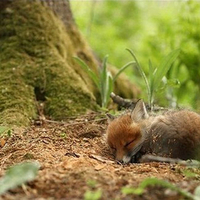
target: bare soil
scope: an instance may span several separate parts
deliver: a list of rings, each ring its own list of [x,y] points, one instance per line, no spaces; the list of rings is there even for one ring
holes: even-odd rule
[[[199,184],[200,176],[196,176],[192,178],[185,176],[183,172],[186,167],[178,165],[174,165],[165,163],[158,163],[154,162],[150,163],[134,164],[122,165],[115,162],[112,154],[105,141],[105,133],[107,122],[105,117],[98,113],[91,113],[75,119],[70,119],[66,122],[56,122],[48,120],[44,121],[34,121],[31,127],[24,129],[15,129],[11,137],[6,138],[5,143],[1,141],[0,156],[0,176],[4,175],[7,168],[17,163],[27,161],[38,161],[41,166],[38,174],[35,180],[15,189],[9,191],[0,198],[1,199],[9,200],[20,199],[24,200],[29,199],[36,199],[40,200],[47,199],[51,200],[72,199],[84,199],[84,194],[88,191],[96,191],[100,189],[102,192],[101,200],[110,199],[139,199],[152,199],[156,200],[173,199],[185,199],[177,193],[166,188],[158,187],[149,187],[145,190],[144,194],[140,196],[134,195],[126,195],[121,192],[121,188],[125,186],[137,187],[141,181],[148,177],[155,177],[166,180],[192,193]]]

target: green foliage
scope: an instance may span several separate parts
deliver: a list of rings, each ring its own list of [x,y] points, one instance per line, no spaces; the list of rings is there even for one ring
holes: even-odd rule
[[[102,190],[100,189],[94,189],[97,187],[97,183],[96,180],[91,180],[93,179],[89,180],[88,179],[87,184],[91,189],[87,190],[84,195],[84,200],[97,200],[101,198],[102,196]]]
[[[172,190],[177,192],[183,196],[189,198],[196,199],[194,198],[200,197],[200,196],[196,196],[199,195],[199,191],[198,187],[195,191],[196,191],[196,195],[195,193],[194,196],[190,193],[176,186],[171,183],[160,179],[154,178],[148,178],[144,180],[139,184],[138,188],[131,188],[123,187],[122,189],[122,193],[125,194],[131,194],[142,195],[147,187],[150,186],[158,186],[171,189]]]
[[[99,57],[102,58],[107,54],[111,55],[109,56],[109,62],[115,66],[121,66],[128,60],[129,56],[126,54],[122,55],[122,51],[126,49],[130,45],[134,47],[138,41],[133,39],[140,31],[141,23],[140,9],[135,1],[107,1],[90,1],[71,1],[73,13],[78,24],[78,25],[89,41],[92,46],[92,48]],[[128,46],[125,41],[130,44]]]
[[[35,162],[33,163],[23,163],[10,167],[7,171],[5,175],[0,180],[0,195],[4,193],[9,190],[21,185],[29,181],[30,181],[34,180],[35,176],[36,176],[39,169],[39,164]]]
[[[99,200],[100,199],[102,195],[102,191],[100,189],[95,191],[87,190],[84,195],[84,200]]]
[[[200,177],[200,175],[199,175],[196,173],[189,170],[185,170],[182,172],[186,177],[191,178],[193,178]]]
[[[138,70],[145,82],[148,96],[148,99],[149,105],[151,109],[153,108],[154,98],[155,92],[158,91],[162,81],[163,77],[165,77],[170,68],[177,57],[178,57],[180,50],[175,50],[170,53],[162,60],[160,65],[156,68],[153,66],[152,65],[151,61],[149,61],[149,78],[147,78],[147,76],[138,61],[132,50],[128,49],[134,60],[135,60],[136,66]]]
[[[193,164],[196,164],[196,167],[188,167],[185,169],[180,169],[180,173],[184,175],[186,177],[192,179],[199,179],[200,177],[200,167],[199,169],[200,165],[200,162],[196,160],[192,160]]]
[[[100,93],[101,99],[101,104],[102,108],[106,108],[108,105],[110,99],[110,95],[113,90],[114,84],[117,78],[125,69],[133,64],[134,64],[134,62],[130,62],[126,64],[118,71],[114,77],[112,76],[110,72],[107,68],[107,62],[108,56],[105,56],[103,63],[101,67],[99,67],[99,74],[97,74],[90,69],[90,68],[84,61],[77,57],[74,57],[76,60],[80,65],[87,73],[93,81],[98,89]]]
[[[60,135],[60,137],[64,139],[67,138],[67,134],[65,132],[61,132]]]
[[[9,137],[11,136],[12,130],[8,127],[4,126],[0,126],[0,136],[5,136],[5,135]]]
[[[177,104],[196,108],[200,107],[200,102],[199,98],[200,94],[200,20],[200,6],[199,2],[192,0],[187,1],[171,1],[163,2],[153,1],[149,2],[141,1],[120,1],[116,2],[108,1],[89,3],[72,2],[73,11],[78,24],[90,42],[95,52],[101,57],[107,53],[111,52],[113,56],[110,58],[110,62],[115,65],[121,64],[128,60],[128,55],[121,53],[122,49],[129,47],[133,49],[147,77],[153,77],[150,68],[151,68],[147,58],[151,57],[151,61],[156,69],[160,65],[162,58],[174,49],[180,49],[181,53],[174,63],[172,68],[166,73],[167,87],[163,88],[162,92],[156,93],[156,102],[164,106],[168,105],[176,107]],[[140,84],[142,78],[136,69],[134,69],[134,76],[130,70],[127,70],[129,76],[135,83]],[[86,31],[84,27],[89,27],[90,31]],[[142,98],[146,98],[146,94],[141,94]],[[89,11],[93,11],[93,15],[89,15]],[[147,87],[143,83],[142,88]],[[178,83],[179,87],[173,85]],[[91,16],[93,20],[88,20]]]
[[[200,79],[198,78],[200,75],[200,61],[199,57],[200,53],[199,34],[200,36],[199,19],[200,5],[198,2],[190,0],[191,1],[184,2],[170,3],[164,6],[160,6],[157,12],[152,12],[150,8],[149,11],[146,15],[149,26],[154,27],[149,29],[147,33],[142,36],[141,44],[138,51],[142,53],[143,57],[140,56],[142,65],[144,65],[145,61],[144,59],[146,55],[151,54],[151,58],[156,65],[159,63],[163,56],[167,52],[177,48],[181,50],[181,55],[177,58],[173,68],[167,74],[169,78],[174,78],[180,81],[180,86],[177,91],[176,87],[175,89],[170,89],[171,94],[169,94],[169,90],[165,92],[165,98],[160,95],[159,99],[162,104],[167,104],[165,99],[169,99],[169,95],[173,96],[177,99],[179,99],[179,104],[189,105],[197,108],[198,104],[200,106],[198,98],[200,94]]]
[[[87,183],[88,186],[92,188],[96,188],[95,187],[97,184],[96,180],[88,180]]]

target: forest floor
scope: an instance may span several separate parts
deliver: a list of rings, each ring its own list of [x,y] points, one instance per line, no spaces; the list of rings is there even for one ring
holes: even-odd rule
[[[185,199],[179,193],[160,186],[155,186],[147,187],[142,195],[122,194],[122,188],[126,186],[132,187],[136,187],[145,179],[149,177],[156,177],[163,180],[166,180],[183,189],[192,193],[199,184],[200,178],[200,174],[190,177],[184,173],[186,167],[174,164],[160,163],[158,162],[122,165],[115,162],[113,156],[108,147],[105,140],[105,133],[107,122],[106,117],[96,113],[91,113],[75,119],[70,119],[66,122],[42,121],[35,121],[30,127],[25,129],[15,130],[0,149],[0,176],[4,175],[7,168],[17,163],[25,161],[38,161],[41,167],[35,180],[9,191],[0,198],[3,200],[13,200],[18,199],[22,200],[31,199],[41,200],[45,199],[54,200],[76,199],[95,200],[100,199],[104,200],[131,199],[150,199],[158,200],[171,199]],[[98,199],[98,193],[102,197]]]

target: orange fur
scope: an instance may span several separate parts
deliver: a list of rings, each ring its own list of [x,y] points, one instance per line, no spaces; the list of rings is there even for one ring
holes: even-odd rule
[[[117,160],[121,160],[124,155],[128,153],[128,152],[134,145],[141,136],[140,131],[140,127],[136,124],[132,124],[131,116],[129,115],[125,115],[116,119],[108,126],[107,131],[107,140],[110,147],[116,150],[116,158]],[[133,140],[135,141],[126,147],[128,148],[124,148],[124,146],[131,141]]]
[[[200,116],[196,113],[189,111],[184,110],[180,111],[170,111],[162,115],[157,116],[153,117],[149,117],[146,111],[146,109],[142,101],[138,103],[131,114],[127,114],[119,117],[110,122],[107,129],[107,141],[109,146],[115,150],[116,158],[117,160],[125,163],[130,162],[132,158],[149,153],[161,156],[184,159],[190,159],[199,158],[200,152]],[[139,161],[136,158],[135,161]]]

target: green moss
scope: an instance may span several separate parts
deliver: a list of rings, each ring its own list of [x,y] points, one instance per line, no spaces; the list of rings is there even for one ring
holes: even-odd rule
[[[0,123],[6,125],[13,124],[18,125],[22,124],[24,125],[28,125],[30,118],[35,118],[36,116],[35,99],[34,94],[33,87],[30,86],[25,84],[21,79],[19,79],[18,73],[14,68],[12,69],[7,68],[0,72],[1,73],[0,80]]]
[[[0,101],[0,123],[5,124],[28,125],[30,120],[37,116],[37,110],[35,104],[36,98],[34,92],[34,88],[39,88],[45,96],[45,113],[56,119],[64,119],[69,116],[83,113],[88,109],[95,109],[97,108],[94,96],[91,81],[87,81],[87,77],[84,77],[84,72],[78,73],[77,65],[75,65],[72,58],[76,53],[74,46],[61,21],[55,17],[53,13],[39,2],[35,1],[16,0],[9,4],[8,7],[0,12]]]

